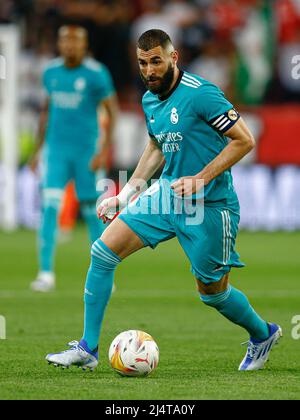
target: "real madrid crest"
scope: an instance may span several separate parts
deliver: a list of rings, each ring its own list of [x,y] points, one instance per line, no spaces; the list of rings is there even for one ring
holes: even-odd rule
[[[171,121],[173,125],[178,124],[179,120],[179,116],[176,108],[173,108],[171,114]]]
[[[75,85],[75,89],[78,91],[83,91],[86,87],[86,80],[84,78],[80,78],[76,80]]]

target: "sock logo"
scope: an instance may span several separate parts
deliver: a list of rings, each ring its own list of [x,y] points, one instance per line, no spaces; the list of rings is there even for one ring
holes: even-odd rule
[[[88,289],[85,289],[85,294],[87,294],[89,296],[93,296],[93,292],[92,294]]]
[[[293,329],[292,330],[292,338],[295,340],[300,340],[300,315],[297,315],[292,318],[292,325],[295,325]]]
[[[0,315],[0,340],[5,340],[6,338],[6,321],[5,317]]]

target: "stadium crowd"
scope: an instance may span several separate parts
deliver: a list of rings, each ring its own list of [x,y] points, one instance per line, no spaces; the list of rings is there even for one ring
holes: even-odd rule
[[[183,69],[199,74],[217,84],[240,110],[246,113],[263,105],[270,116],[264,119],[264,123],[256,116],[249,121],[256,137],[260,137],[263,125],[267,122],[271,128],[280,120],[297,122],[292,108],[284,109],[282,103],[300,103],[300,83],[291,76],[292,57],[300,55],[300,0],[57,0],[0,0],[0,23],[17,23],[21,30],[22,49],[20,54],[19,113],[20,164],[32,188],[32,194],[26,193],[22,200],[28,201],[28,217],[22,211],[22,224],[34,226],[37,218],[32,208],[36,209],[34,195],[38,189],[37,182],[23,165],[27,163],[33,147],[37,130],[39,112],[45,97],[41,85],[41,74],[47,62],[57,54],[56,45],[57,30],[63,23],[79,24],[87,28],[89,33],[91,55],[106,64],[112,73],[123,110],[140,110],[140,99],[144,88],[140,80],[135,55],[135,43],[141,33],[151,28],[158,27],[169,33],[180,52],[180,64]],[[258,168],[257,177],[247,173],[253,168],[249,166],[236,173],[237,185],[243,186],[243,178],[253,180],[253,191],[258,192],[258,185],[268,189],[274,196],[274,204],[270,210],[270,216],[261,222],[255,222],[260,218],[247,213],[248,204],[243,200],[245,211],[242,226],[250,229],[259,227],[273,230],[277,228],[300,229],[300,213],[282,226],[273,218],[275,205],[279,199],[275,185],[279,185],[271,167]],[[141,119],[136,115],[123,113],[119,123],[119,131],[122,135],[122,147],[115,147],[122,154],[114,156],[115,167],[134,167],[143,147],[140,130]],[[283,174],[279,171],[278,180],[287,179],[285,191],[290,191],[291,200],[285,198],[284,203],[294,202],[295,190],[300,174],[296,157],[291,161],[294,165]],[[274,134],[278,137],[281,147],[287,149],[287,142],[283,147],[281,140],[286,129],[282,127],[270,136],[274,145]],[[259,158],[256,162],[271,165],[275,164]],[[258,202],[256,214],[262,213]],[[128,134],[124,142],[124,126]],[[21,172],[21,185],[25,182]],[[270,145],[265,154],[269,157]],[[255,163],[254,157],[247,163]],[[244,191],[238,191],[241,197]]]
[[[56,35],[58,27],[64,23],[78,23],[89,29],[91,50],[95,57],[106,64],[112,72],[121,101],[130,102],[136,100],[136,92],[142,89],[137,74],[136,63],[133,59],[134,45],[138,35],[149,28],[159,26],[170,34],[176,45],[180,48],[182,66],[193,72],[200,73],[219,85],[230,99],[241,104],[258,104],[269,102],[296,101],[300,99],[300,85],[291,79],[288,67],[290,58],[300,49],[300,0],[125,0],[3,0],[0,6],[0,22],[20,22],[22,29],[23,59],[28,65],[22,66],[28,90],[28,81],[34,83],[32,71],[26,75],[26,68],[35,69],[38,75],[42,64],[56,53]],[[31,96],[31,103],[35,99]]]

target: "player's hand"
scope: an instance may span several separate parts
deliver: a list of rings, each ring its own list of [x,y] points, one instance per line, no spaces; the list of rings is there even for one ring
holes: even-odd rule
[[[101,201],[101,197],[98,204],[97,202],[97,212],[98,218],[102,220],[105,223],[112,220],[116,215],[120,209],[120,203],[118,197],[112,197],[102,200]]]
[[[32,172],[37,173],[39,162],[39,155],[37,154],[35,154],[31,159],[29,162],[29,168],[30,168]]]
[[[190,196],[197,193],[202,189],[204,185],[204,181],[196,177],[192,176],[188,177],[183,177],[178,180],[171,185],[171,187],[175,194],[179,196],[186,196],[184,197]]]
[[[95,155],[92,159],[90,163],[90,167],[93,172],[95,172],[100,169],[105,168],[107,167],[108,157],[107,153],[106,152],[102,152],[102,153]]]

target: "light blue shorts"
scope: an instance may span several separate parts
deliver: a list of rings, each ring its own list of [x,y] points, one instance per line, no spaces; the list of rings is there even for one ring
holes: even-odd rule
[[[239,268],[244,266],[235,250],[236,237],[238,232],[239,214],[239,207],[233,208],[218,206],[203,205],[203,200],[183,200],[174,195],[173,191],[166,187],[159,181],[142,194],[119,215],[120,219],[130,227],[143,242],[145,246],[149,246],[154,249],[160,243],[176,237],[190,261],[192,266],[191,270],[196,278],[207,284],[220,281],[233,267]]]
[[[97,192],[96,186],[100,175],[90,170],[90,163],[94,153],[89,152],[83,153],[79,156],[65,155],[61,153],[57,153],[53,152],[49,153],[45,152],[44,155],[43,181],[42,185],[43,189],[55,189],[64,190],[66,186],[70,181],[74,181],[78,199],[82,202],[87,201],[96,201],[101,192]]]

